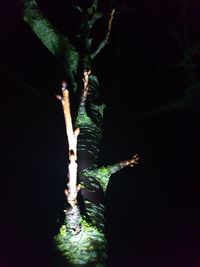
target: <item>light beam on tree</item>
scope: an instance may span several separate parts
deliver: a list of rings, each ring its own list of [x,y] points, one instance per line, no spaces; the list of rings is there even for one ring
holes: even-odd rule
[[[102,137],[102,125],[103,121],[105,104],[100,100],[99,93],[100,84],[92,67],[92,62],[105,46],[108,42],[112,26],[115,10],[112,10],[109,17],[107,33],[104,40],[100,43],[96,51],[92,51],[92,45],[91,32],[96,20],[102,17],[102,13],[98,9],[98,0],[91,1],[91,5],[84,11],[80,6],[76,9],[81,12],[85,19],[80,24],[79,34],[76,36],[82,45],[81,51],[70,43],[68,36],[62,36],[44,16],[39,9],[36,0],[24,0],[24,19],[42,42],[58,60],[65,70],[68,83],[62,81],[61,95],[56,95],[62,104],[67,137],[69,154],[68,155],[68,175],[66,185],[66,189],[64,191],[66,198],[65,218],[61,225],[59,233],[54,238],[57,250],[62,256],[63,262],[61,266],[65,266],[66,262],[73,266],[88,266],[103,267],[106,263],[106,238],[104,232],[105,221],[104,216],[104,199],[110,177],[114,173],[125,167],[137,164],[139,158],[136,154],[130,159],[112,165],[104,166],[98,166],[98,161],[100,144]],[[70,103],[70,95],[78,90],[80,94],[79,104],[76,111]],[[71,117],[71,108],[73,108],[73,114],[76,114],[75,119]],[[79,81],[82,80],[82,85]]]

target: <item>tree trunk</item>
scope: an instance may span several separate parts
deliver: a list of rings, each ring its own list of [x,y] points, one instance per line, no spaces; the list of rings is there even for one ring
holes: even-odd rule
[[[108,19],[108,29],[105,38],[99,45],[95,51],[91,51],[91,44],[92,40],[90,36],[91,29],[97,19],[103,15],[98,10],[98,1],[94,0],[91,5],[84,12],[80,7],[76,7],[84,13],[84,18],[80,25],[79,40],[81,45],[78,50],[72,45],[67,37],[62,35],[56,31],[49,21],[44,17],[35,0],[24,0],[24,19],[30,26],[34,32],[57,59],[66,71],[67,82],[62,82],[62,94],[57,96],[62,104],[68,142],[68,176],[66,180],[66,187],[64,191],[66,197],[65,218],[61,226],[58,234],[54,237],[57,252],[60,256],[60,263],[58,259],[55,266],[66,266],[67,263],[71,266],[94,266],[98,267],[106,265],[106,240],[104,232],[104,198],[109,180],[110,176],[124,167],[136,165],[139,157],[135,155],[130,159],[113,165],[105,166],[98,166],[99,148],[102,136],[102,128],[103,116],[105,105],[100,99],[99,84],[98,78],[93,74],[92,63],[107,43],[110,35],[111,27],[114,14],[114,10],[112,10]],[[74,118],[71,117],[70,102],[72,94],[79,95],[79,104],[77,110],[75,110],[72,103]]]

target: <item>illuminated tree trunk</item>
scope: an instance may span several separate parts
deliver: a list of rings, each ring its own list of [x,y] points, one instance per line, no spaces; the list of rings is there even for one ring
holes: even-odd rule
[[[63,36],[57,32],[48,20],[44,17],[37,4],[34,0],[24,0],[24,20],[29,24],[33,31],[58,60],[64,68],[66,72],[66,81],[62,82],[61,94],[56,96],[62,104],[67,137],[69,154],[67,160],[69,161],[68,168],[68,177],[66,177],[66,187],[64,191],[66,198],[65,219],[60,229],[60,231],[55,237],[55,244],[59,252],[62,256],[63,260],[71,266],[105,266],[106,254],[106,239],[104,233],[104,198],[109,180],[110,176],[117,171],[127,166],[132,166],[137,163],[138,156],[134,155],[131,159],[113,165],[105,166],[98,166],[99,147],[102,136],[102,126],[105,104],[100,101],[99,83],[98,79],[93,72],[91,65],[96,56],[104,47],[107,44],[110,34],[114,10],[112,11],[108,20],[108,30],[105,39],[101,42],[96,51],[91,51],[91,41],[90,32],[96,20],[101,18],[102,14],[98,10],[98,1],[94,0],[89,8],[83,11],[80,7],[75,7],[84,13],[85,18],[80,24],[80,29],[79,40],[82,45],[81,49],[76,48],[70,43],[68,38]],[[73,103],[70,105],[70,99],[72,94],[79,95],[79,103],[77,110],[73,110],[74,118],[71,118],[71,113],[70,106],[73,108]]]

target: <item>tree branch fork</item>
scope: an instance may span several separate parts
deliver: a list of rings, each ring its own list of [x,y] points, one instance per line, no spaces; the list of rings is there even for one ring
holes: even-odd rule
[[[67,137],[68,141],[69,151],[68,179],[67,188],[64,192],[66,196],[68,204],[73,208],[77,203],[77,197],[78,193],[81,188],[80,184],[78,184],[77,175],[77,170],[78,166],[77,161],[77,139],[80,132],[80,128],[73,129],[71,114],[69,92],[67,88],[67,83],[63,80],[61,89],[62,95],[56,95],[57,99],[59,99],[62,104],[65,123]],[[109,179],[112,174],[121,169],[128,166],[132,167],[138,164],[139,157],[138,154],[134,154],[130,159],[122,161],[113,165],[109,165],[106,167],[100,167],[93,170],[94,176],[96,172],[96,176],[93,178],[98,180],[98,173],[100,173],[103,169],[105,174],[105,170],[107,170],[107,174],[105,178],[104,177],[104,182],[98,181],[104,190],[106,190]],[[91,70],[85,70],[83,73],[83,88],[82,93],[80,98],[79,111],[83,108],[85,109],[88,94],[89,86],[89,77],[91,73]]]

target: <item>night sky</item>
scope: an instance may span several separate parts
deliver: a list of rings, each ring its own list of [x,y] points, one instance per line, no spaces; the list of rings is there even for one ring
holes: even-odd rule
[[[193,47],[200,39],[200,5],[197,0],[188,1],[186,18],[182,20],[182,6],[187,0],[137,1],[122,1],[114,1],[118,10],[114,19],[110,43],[95,60],[93,71],[99,78],[103,97],[107,105],[103,130],[102,149],[100,155],[100,162],[105,165],[127,159],[136,151],[141,155],[140,164],[134,168],[127,168],[112,176],[106,198],[107,209],[106,214],[107,221],[106,230],[108,241],[109,267],[200,267],[200,173],[199,169],[200,133],[199,119],[200,113],[199,104],[199,91],[192,95],[188,104],[178,108],[165,109],[166,105],[180,100],[189,85],[184,69],[180,64],[182,55],[179,42],[184,40],[183,26],[185,22],[188,31],[189,47]],[[52,237],[58,230],[64,203],[63,191],[67,171],[66,158],[66,142],[65,129],[60,102],[56,100],[55,95],[60,89],[60,82],[66,78],[64,72],[51,54],[42,44],[27,25],[22,21],[20,1],[8,1],[1,4],[0,18],[1,36],[0,62],[1,112],[1,173],[0,188],[1,199],[0,240],[1,244],[0,255],[0,267],[51,267]],[[61,33],[71,35],[71,40],[75,42],[73,34],[76,29],[76,17],[69,7],[68,1],[60,0],[54,1],[40,0],[41,9]],[[200,50],[197,50],[190,59],[192,71],[196,81],[200,80]],[[106,15],[102,22],[98,22],[93,33],[95,39],[94,46],[106,35]],[[106,4],[101,6],[106,13],[110,7]]]

